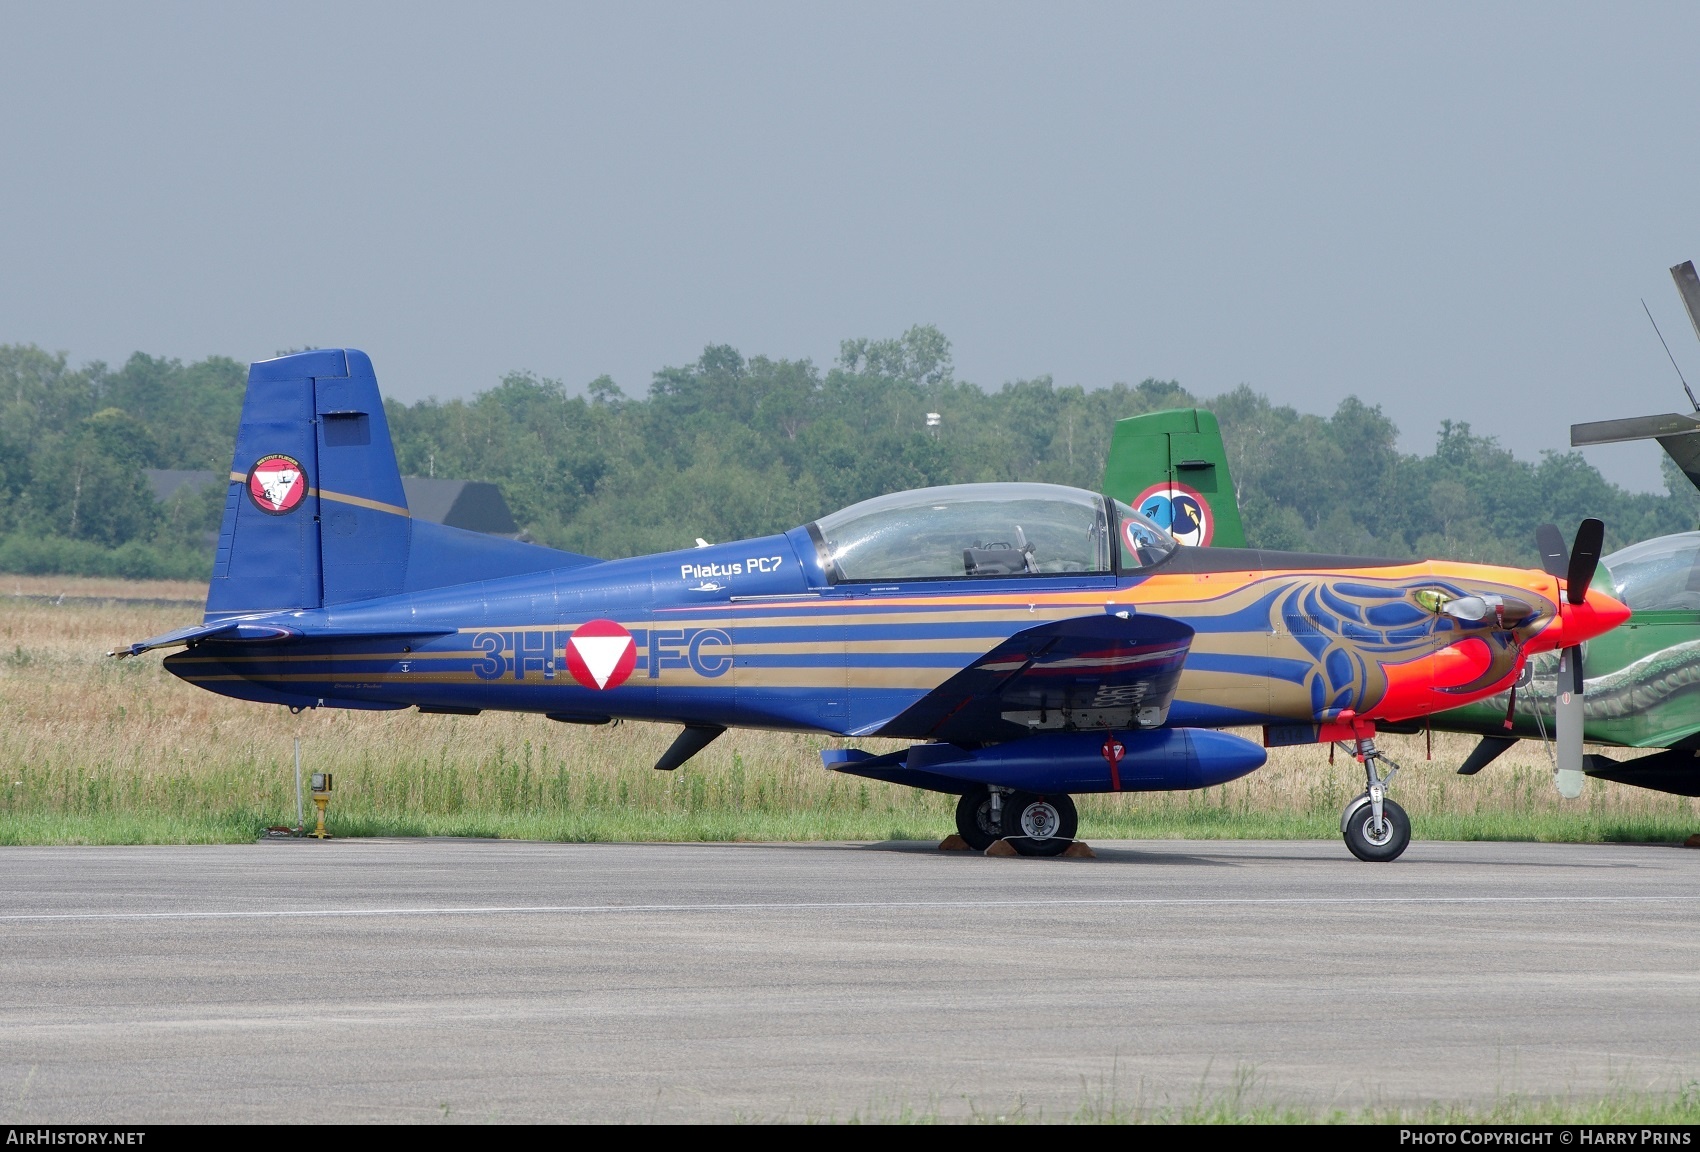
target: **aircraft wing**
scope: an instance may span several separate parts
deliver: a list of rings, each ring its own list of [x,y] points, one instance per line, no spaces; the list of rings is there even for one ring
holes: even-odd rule
[[[1165,721],[1195,631],[1184,623],[1164,616],[1108,613],[1045,623],[1014,634],[892,719],[856,734],[969,742],[1014,739],[1047,729],[1157,727]]]

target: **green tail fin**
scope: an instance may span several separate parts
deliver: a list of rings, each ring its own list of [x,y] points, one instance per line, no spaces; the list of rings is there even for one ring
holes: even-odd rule
[[[1218,422],[1212,413],[1201,408],[1162,410],[1116,421],[1104,481],[1104,493],[1149,515],[1175,534],[1183,543],[1245,548],[1246,542]]]

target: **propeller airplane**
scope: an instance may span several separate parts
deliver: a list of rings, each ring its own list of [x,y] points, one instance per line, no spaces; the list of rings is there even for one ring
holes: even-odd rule
[[[879,755],[847,746],[822,753],[828,769],[958,796],[957,832],[976,849],[1003,839],[1024,856],[1062,853],[1078,831],[1072,794],[1204,788],[1246,775],[1265,763],[1265,747],[1221,728],[1263,724],[1266,745],[1345,740],[1364,767],[1366,788],[1342,813],[1342,837],[1360,860],[1394,860],[1408,845],[1411,822],[1386,789],[1397,767],[1374,744],[1377,725],[1405,723],[1506,690],[1534,654],[1574,651],[1628,617],[1628,609],[1590,583],[1603,529],[1585,521],[1565,564],[1537,570],[1437,561],[1396,561],[1180,545],[1177,536],[1202,540],[1186,506],[1170,499],[1167,525],[1118,500],[1054,484],[973,484],[888,493],[773,536],[607,561],[438,525],[410,517],[372,365],[361,351],[328,348],[252,365],[203,622],[126,646],[118,657],[175,647],[164,667],[191,684],[238,699],[301,708],[402,709],[472,715],[486,709],[534,712],[568,724],[646,719],[683,728],[655,768],[675,770],[733,725],[909,741],[907,748]]]
[[[1423,724],[1435,730],[1477,734],[1482,739],[1457,770],[1463,775],[1479,773],[1522,739],[1557,740],[1555,779],[1564,795],[1575,797],[1587,776],[1679,795],[1700,796],[1700,531],[1650,538],[1599,558],[1600,541],[1591,534],[1572,552],[1554,526],[1537,529],[1537,542],[1545,570],[1573,588],[1594,579],[1633,612],[1623,626],[1586,644],[1543,653],[1528,660],[1516,682],[1470,704],[1432,715]],[[1202,544],[1244,544],[1221,432],[1211,412],[1184,408],[1124,418],[1116,423],[1103,489],[1166,523],[1177,517]],[[1694,486],[1700,490],[1700,403],[1695,411],[1576,424],[1571,429],[1572,447],[1655,439]],[[1700,338],[1700,275],[1690,260],[1669,269],[1696,335]],[[1583,754],[1583,743],[1661,751],[1624,762],[1601,753]],[[1597,561],[1597,576],[1579,576],[1579,570]],[[1678,377],[1692,405],[1696,398],[1677,367]],[[1417,731],[1411,724],[1392,724],[1385,729]]]
[[[1594,673],[1588,684],[1582,733],[1589,744],[1665,750],[1624,762],[1597,752],[1584,757],[1587,775],[1652,790],[1688,796],[1700,795],[1700,610],[1700,532],[1683,532],[1640,541],[1601,559],[1606,586],[1633,611],[1624,628],[1587,645],[1587,665]],[[1570,668],[1554,668],[1547,657],[1531,661],[1519,697],[1494,697],[1435,720],[1484,737],[1459,771],[1469,775],[1481,770],[1522,737],[1540,737],[1551,701],[1584,682],[1581,659]],[[1695,411],[1576,424],[1570,429],[1573,448],[1654,438],[1691,483],[1700,489],[1700,404]],[[1700,276],[1690,260],[1669,269],[1696,335],[1700,338]],[[1696,398],[1678,367],[1679,380],[1691,404]]]

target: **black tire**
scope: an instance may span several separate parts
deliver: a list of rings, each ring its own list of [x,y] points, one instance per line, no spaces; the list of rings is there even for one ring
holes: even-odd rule
[[[1389,862],[1398,858],[1405,850],[1411,839],[1411,825],[1409,817],[1399,805],[1390,799],[1383,799],[1384,827],[1378,836],[1372,827],[1373,817],[1372,809],[1367,797],[1361,797],[1348,808],[1343,827],[1345,844],[1355,857],[1366,862]]]
[[[1003,798],[1003,835],[1020,855],[1041,857],[1061,855],[1073,842],[1078,828],[1078,812],[1070,796],[1063,794],[1042,795],[1018,792]]]
[[[990,791],[981,785],[962,795],[956,810],[956,821],[958,833],[971,849],[982,852],[1003,835],[1001,826],[992,822]]]

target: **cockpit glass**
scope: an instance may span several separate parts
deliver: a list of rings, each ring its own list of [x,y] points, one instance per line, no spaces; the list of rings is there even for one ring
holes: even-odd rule
[[[1103,496],[1055,484],[991,483],[946,486],[900,492],[867,500],[824,517],[811,526],[818,537],[829,577],[833,582],[1102,573],[1111,572],[1108,521]]]
[[[1120,571],[1126,573],[1158,564],[1172,554],[1179,545],[1170,534],[1150,519],[1116,500],[1114,506],[1117,518],[1117,537],[1120,555]]]
[[[1670,610],[1700,611],[1700,531],[1661,537],[1635,544],[1604,557],[1602,563],[1610,574],[1617,598],[1635,612]]]

